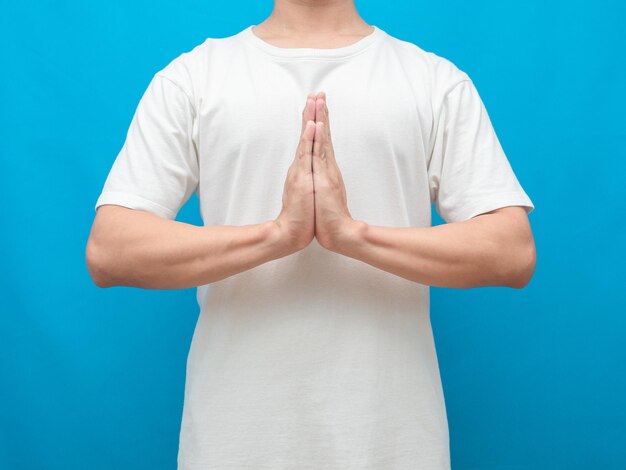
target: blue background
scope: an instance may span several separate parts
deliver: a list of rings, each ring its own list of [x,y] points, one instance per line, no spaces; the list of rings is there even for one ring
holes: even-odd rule
[[[624,33],[620,31],[626,12],[622,1],[409,1],[357,1],[361,17],[391,34],[451,60],[474,80],[514,170],[537,208],[530,216],[539,258],[534,278],[524,290],[496,287],[465,290],[432,288],[432,316],[448,412],[453,469],[591,469],[626,468],[626,371],[624,277],[624,176],[626,152]],[[0,76],[1,221],[0,410],[0,469],[175,469],[183,395],[185,360],[198,312],[194,289],[175,291],[95,287],[86,270],[84,251],[97,199],[107,173],[124,140],[135,106],[153,74],[174,58],[210,37],[226,37],[270,15],[272,2],[237,1],[223,6],[205,1],[60,2],[40,1],[4,4],[0,22],[2,69]],[[177,219],[201,225],[194,195]]]

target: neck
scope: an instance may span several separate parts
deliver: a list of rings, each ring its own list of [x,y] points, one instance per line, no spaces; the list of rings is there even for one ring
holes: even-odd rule
[[[337,36],[362,36],[371,33],[371,27],[362,19],[357,11],[353,0],[275,0],[273,10],[270,15],[261,23],[255,27],[255,31],[267,37],[314,38],[326,37],[330,35]]]

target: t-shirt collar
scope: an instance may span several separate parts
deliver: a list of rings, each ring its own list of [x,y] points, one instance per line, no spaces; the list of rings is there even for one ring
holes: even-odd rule
[[[276,46],[269,43],[257,36],[252,30],[255,25],[251,25],[240,32],[241,37],[249,43],[276,58],[290,58],[331,59],[344,59],[360,53],[373,44],[382,38],[385,32],[373,24],[374,31],[356,42],[349,45],[337,48],[288,48]]]

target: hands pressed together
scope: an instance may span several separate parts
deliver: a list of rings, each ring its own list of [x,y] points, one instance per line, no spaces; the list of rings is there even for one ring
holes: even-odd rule
[[[518,207],[503,207],[462,222],[445,224],[432,227],[393,227],[372,225],[353,219],[348,209],[346,191],[340,170],[336,162],[331,136],[325,92],[308,95],[302,115],[302,128],[295,158],[288,170],[282,200],[283,206],[278,217],[273,221],[279,235],[280,245],[290,253],[304,249],[315,237],[321,246],[331,251],[357,259],[388,272],[425,285],[461,288],[494,285],[520,288],[526,285],[534,270],[536,256],[532,234],[525,209]]]
[[[330,250],[335,250],[357,224],[348,210],[345,186],[335,158],[330,129],[328,108],[324,91],[316,94],[309,94],[302,115],[302,125],[300,138],[295,157],[288,170],[283,192],[282,209],[275,222],[279,226],[282,236],[293,249],[300,250],[306,247],[315,237],[320,245]]]

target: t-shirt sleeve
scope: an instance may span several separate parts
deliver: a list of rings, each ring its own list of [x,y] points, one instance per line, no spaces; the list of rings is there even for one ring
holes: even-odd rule
[[[195,111],[188,93],[176,83],[164,75],[156,74],[152,78],[137,107],[127,132],[125,141],[110,170],[100,195],[95,205],[95,209],[104,204],[113,204],[146,211],[167,219],[174,220],[181,207],[197,189],[199,172],[197,152],[194,141]]]
[[[502,148],[481,98],[471,79],[465,78],[452,87],[444,96],[436,123],[435,138],[432,152],[428,167],[429,184],[431,200],[442,219],[448,223],[467,220],[477,215],[507,206],[523,206],[528,214],[534,209],[534,205],[520,184]]]

